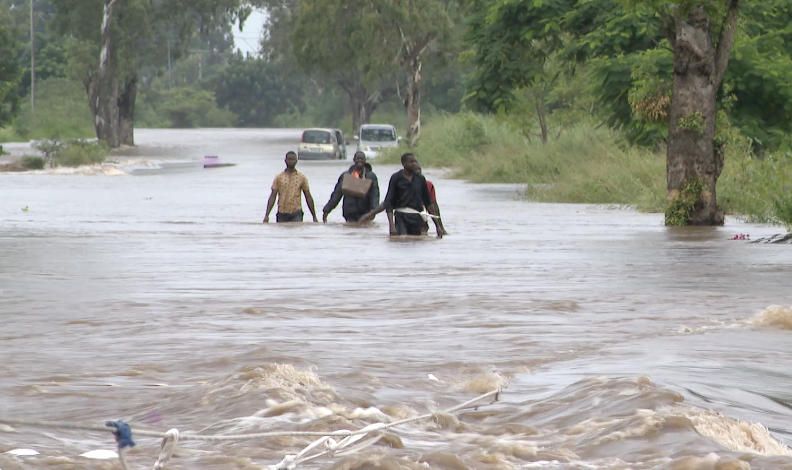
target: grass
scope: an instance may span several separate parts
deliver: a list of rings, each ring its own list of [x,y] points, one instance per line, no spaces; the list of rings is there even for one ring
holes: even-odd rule
[[[62,139],[87,138],[94,135],[92,118],[85,93],[80,83],[58,78],[51,78],[37,84],[36,101],[36,110],[31,110],[29,106],[24,106],[11,126],[0,130],[0,142],[27,141],[34,139]],[[30,99],[23,99],[25,103]]]
[[[420,144],[414,153],[424,165],[453,168],[456,176],[477,183],[515,183],[528,185],[526,196],[532,200],[546,202],[613,204],[635,205],[647,211],[662,211],[665,203],[665,159],[663,154],[631,146],[615,131],[584,122],[568,129],[557,139],[543,145],[537,141],[530,142],[508,122],[494,117],[465,113],[436,118],[424,127]],[[404,148],[391,150],[379,160],[396,164]]]
[[[666,155],[663,149],[653,150],[631,145],[620,132],[585,121],[577,123],[546,144],[526,139],[520,130],[502,118],[467,113],[434,117],[423,129],[420,145],[413,151],[424,166],[452,168],[455,177],[478,183],[513,183],[527,185],[526,196],[529,200],[545,202],[627,205],[648,212],[664,212],[666,204]],[[766,222],[792,227],[792,154],[772,155],[761,158],[754,156],[748,139],[732,138],[727,145],[724,170],[718,182],[717,192],[719,204],[730,214],[741,216],[751,222]],[[387,151],[377,160],[384,163],[398,163],[400,156],[406,149],[402,147]]]

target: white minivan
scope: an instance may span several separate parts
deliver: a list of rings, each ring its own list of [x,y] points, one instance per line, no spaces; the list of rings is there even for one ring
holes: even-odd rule
[[[398,146],[403,138],[397,136],[396,130],[394,126],[385,124],[365,124],[360,127],[359,135],[355,136],[357,140],[357,150],[365,153],[368,158],[374,158],[378,156],[382,148]]]

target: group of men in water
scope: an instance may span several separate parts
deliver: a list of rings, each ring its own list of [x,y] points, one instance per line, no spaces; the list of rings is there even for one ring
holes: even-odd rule
[[[346,222],[367,222],[373,220],[377,214],[386,211],[391,235],[426,235],[429,229],[428,220],[433,220],[439,239],[446,233],[441,220],[434,187],[422,174],[420,165],[413,153],[406,153],[401,157],[402,169],[391,176],[384,201],[380,204],[380,192],[377,177],[363,152],[357,151],[353,158],[353,165],[340,176],[328,203],[324,206],[322,219],[326,224],[329,213],[336,208],[343,198],[342,211]],[[307,177],[296,170],[297,155],[291,151],[286,154],[286,169],[275,177],[263,222],[268,223],[270,214],[277,200],[278,206],[276,222],[302,222],[304,214],[302,208],[303,194],[314,222],[318,222],[313,199],[311,195]],[[369,179],[371,183],[365,195],[345,193],[344,178]]]

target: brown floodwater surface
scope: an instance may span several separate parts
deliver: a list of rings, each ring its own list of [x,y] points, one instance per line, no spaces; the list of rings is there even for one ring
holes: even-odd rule
[[[272,179],[282,169],[285,151],[296,148],[300,130],[226,130],[138,130],[138,147],[117,154],[112,172],[54,171],[0,176],[0,417],[97,423],[122,418],[136,428],[227,434],[281,430],[353,429],[449,407],[497,387],[505,387],[498,402],[480,409],[393,429],[385,441],[351,456],[320,459],[299,468],[353,470],[667,469],[671,470],[792,469],[792,451],[782,443],[792,438],[792,251],[786,246],[755,245],[727,239],[739,232],[758,238],[781,230],[730,220],[721,228],[665,228],[660,215],[602,206],[521,202],[523,188],[506,185],[473,185],[424,169],[435,185],[449,237],[390,240],[384,214],[368,225],[345,225],[338,206],[326,224],[261,224]],[[84,451],[115,448],[110,434],[0,425],[0,470],[50,468],[111,469],[118,463],[80,458]],[[264,469],[311,442],[306,437],[230,443],[183,442],[166,469]],[[308,176],[319,215],[339,176],[352,162],[299,162],[297,169]],[[151,468],[159,451],[159,440],[138,436],[128,459],[133,468]],[[395,166],[373,163],[383,195]],[[202,155],[215,155],[238,166],[203,170]],[[13,456],[2,453],[15,448],[35,449],[36,456]]]

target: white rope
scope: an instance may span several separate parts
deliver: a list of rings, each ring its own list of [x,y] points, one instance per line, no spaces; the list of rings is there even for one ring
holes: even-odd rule
[[[229,435],[202,435],[185,432],[180,434],[180,441],[204,441],[208,442],[239,441],[257,439],[263,439],[275,437],[319,437],[323,436],[338,437],[345,437],[358,434],[367,434],[362,429],[356,431],[342,430],[331,432],[307,431],[283,431]],[[0,417],[0,424],[61,429],[69,429],[108,432],[112,432],[112,428],[102,425],[93,425],[68,422],[32,420],[15,419]],[[467,408],[472,404],[492,396],[497,396],[500,390],[494,390],[444,412],[451,413]],[[434,414],[430,413],[420,416],[385,424],[383,430],[399,425],[421,420],[430,419]],[[139,429],[135,428],[134,434],[139,436],[165,438],[167,433]]]
[[[290,431],[227,435],[205,435],[181,433],[175,428],[164,433],[152,431],[135,429],[133,434],[150,437],[159,437],[163,439],[159,456],[154,466],[154,470],[161,470],[174,453],[179,441],[195,440],[209,442],[236,441],[277,437],[320,437],[295,455],[287,455],[279,464],[270,467],[275,470],[292,470],[301,464],[325,456],[340,456],[352,454],[373,445],[383,437],[382,431],[398,426],[433,418],[437,413],[426,414],[389,423],[375,423],[358,430],[341,430],[330,432]],[[0,424],[49,428],[112,432],[112,428],[105,426],[53,421],[27,420],[6,418],[0,417]],[[461,404],[443,411],[443,413],[451,414],[480,406],[474,404],[492,396],[496,402],[501,389],[497,389],[479,396]],[[119,449],[118,453],[122,469],[129,470],[124,457],[124,449]],[[326,450],[310,455],[306,455],[324,443]],[[339,442],[333,438],[342,438]]]
[[[300,464],[325,456],[337,456],[350,455],[374,444],[384,436],[381,432],[389,428],[435,417],[435,412],[423,415],[400,420],[392,423],[375,423],[353,432],[345,431],[350,434],[337,444],[331,437],[330,433],[313,442],[296,455],[287,455],[278,464],[271,466],[271,470],[293,470]],[[494,395],[496,400],[500,390],[495,390],[488,393],[446,410],[443,412],[449,414],[458,412],[468,408],[473,404],[487,397]],[[305,455],[323,443],[327,446],[328,450],[308,456]],[[367,435],[375,432],[376,434],[354,446],[351,445],[361,440]]]
[[[396,212],[411,214],[417,214],[421,216],[424,222],[428,222],[430,218],[439,219],[439,216],[434,215],[427,212],[426,210],[422,211],[418,211],[414,209],[407,207],[399,208],[395,209]]]
[[[166,432],[166,437],[163,438],[160,453],[157,460],[154,465],[153,470],[161,470],[165,464],[173,455],[176,449],[180,436],[179,431],[174,428]],[[170,446],[167,445],[170,441]]]

